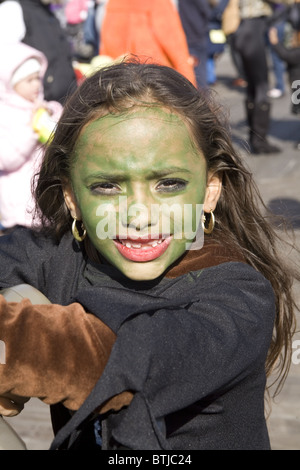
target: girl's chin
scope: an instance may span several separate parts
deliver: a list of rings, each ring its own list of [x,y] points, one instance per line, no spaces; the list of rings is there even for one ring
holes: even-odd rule
[[[151,263],[151,267],[147,262],[145,265],[142,263],[134,263],[134,265],[130,267],[126,268],[118,269],[129,279],[135,281],[151,281],[156,279],[162,275],[166,270],[168,266],[157,266],[156,263]]]

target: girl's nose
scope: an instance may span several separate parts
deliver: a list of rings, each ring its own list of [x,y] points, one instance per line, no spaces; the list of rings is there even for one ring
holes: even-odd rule
[[[147,204],[139,202],[128,204],[122,209],[121,214],[122,226],[130,230],[141,232],[145,232],[159,223],[159,209],[156,204],[152,203],[149,200]]]
[[[141,203],[132,203],[128,208],[126,216],[125,214],[126,220],[126,225],[128,229],[132,229],[138,231],[144,231],[153,224],[151,216],[151,208]]]

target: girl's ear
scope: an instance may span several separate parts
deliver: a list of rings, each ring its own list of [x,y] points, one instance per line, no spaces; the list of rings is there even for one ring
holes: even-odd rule
[[[215,210],[216,206],[221,194],[222,186],[222,181],[221,176],[215,174],[211,176],[209,173],[208,177],[205,196],[204,203],[204,208],[203,206],[204,212],[208,213]]]
[[[69,186],[64,186],[63,190],[64,198],[66,204],[69,210],[72,217],[75,218],[75,217],[79,220],[81,220],[81,213],[79,208],[78,207],[74,193],[71,187],[68,185]]]

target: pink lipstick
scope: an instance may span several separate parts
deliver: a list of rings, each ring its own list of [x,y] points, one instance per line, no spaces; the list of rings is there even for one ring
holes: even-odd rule
[[[151,261],[161,256],[167,249],[171,241],[172,236],[168,236],[164,238],[162,235],[155,238],[137,238],[133,239],[129,238],[123,239],[118,238],[113,240],[116,247],[122,256],[131,261],[140,262],[144,262]]]

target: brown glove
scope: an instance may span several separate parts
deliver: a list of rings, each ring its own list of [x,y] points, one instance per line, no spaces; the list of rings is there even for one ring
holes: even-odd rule
[[[78,409],[87,397],[101,375],[107,362],[116,337],[112,330],[92,314],[87,314],[80,304],[74,303],[66,307],[54,304],[44,305],[33,305],[26,298],[19,303],[8,302],[0,294],[0,339],[5,345],[5,363],[0,363],[0,396],[8,398],[18,402],[18,397],[37,397],[47,404],[53,404],[61,402],[68,408],[72,410]],[[118,409],[129,404],[133,396],[132,392],[125,392],[110,399],[100,408],[101,412]]]

